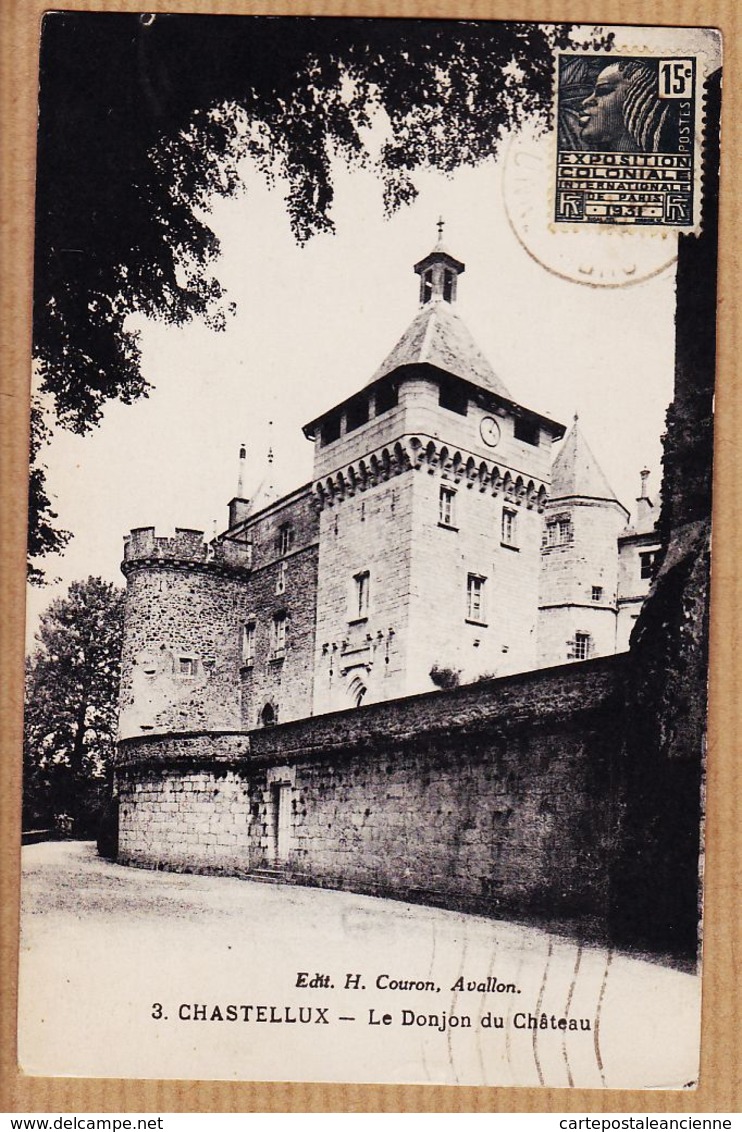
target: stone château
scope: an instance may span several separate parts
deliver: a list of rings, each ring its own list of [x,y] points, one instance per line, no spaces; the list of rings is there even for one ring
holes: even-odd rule
[[[121,737],[200,728],[250,729],[449,687],[624,651],[652,576],[658,510],[647,494],[645,470],[633,527],[575,421],[563,442],[564,426],[519,403],[496,375],[454,308],[463,265],[440,243],[414,267],[420,278],[420,311],[363,389],[307,424],[303,432],[314,445],[313,479],[283,498],[275,498],[269,474],[250,500],[243,497],[245,451],[226,531],[208,545],[200,532],[180,529],[172,539],[158,538],[152,528],[133,530],[126,542],[123,568],[128,584],[121,709]]]
[[[226,531],[207,543],[200,531],[177,529],[173,538],[157,537],[153,528],[134,529],[126,540],[123,565],[127,586],[116,788],[119,805],[118,860],[134,865],[260,876],[379,893],[501,915],[550,918],[600,936],[611,922],[613,863],[620,845],[625,770],[622,740],[629,639],[655,574],[657,504],[648,496],[646,471],[632,526],[575,420],[570,429],[516,400],[482,354],[454,307],[464,266],[440,242],[417,265],[420,306],[409,327],[363,388],[308,423],[303,432],[314,445],[313,480],[278,499],[269,472],[259,489],[245,497],[245,449]]]

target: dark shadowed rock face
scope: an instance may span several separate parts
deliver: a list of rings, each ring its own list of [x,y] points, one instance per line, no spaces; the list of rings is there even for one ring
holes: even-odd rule
[[[613,933],[618,941],[692,957],[697,949],[699,913],[698,889],[703,762],[706,723],[709,566],[709,524],[701,522],[689,525],[674,534],[662,569],[636,630],[627,693],[624,805],[620,854],[612,881]]]

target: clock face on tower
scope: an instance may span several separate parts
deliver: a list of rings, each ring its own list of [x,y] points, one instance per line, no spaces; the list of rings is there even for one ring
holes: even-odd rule
[[[480,423],[480,434],[484,443],[490,447],[495,447],[498,443],[501,435],[499,426],[496,420],[490,416],[484,416]]]

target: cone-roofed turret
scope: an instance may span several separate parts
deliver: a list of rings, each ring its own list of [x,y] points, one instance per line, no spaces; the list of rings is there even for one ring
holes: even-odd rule
[[[576,415],[574,422],[552,466],[552,478],[550,496],[552,502],[562,499],[579,498],[602,500],[615,503],[628,515],[628,511],[617,498],[578,426],[578,419]]]

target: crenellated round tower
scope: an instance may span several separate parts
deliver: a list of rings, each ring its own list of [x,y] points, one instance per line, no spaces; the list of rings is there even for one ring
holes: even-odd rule
[[[158,537],[152,527],[134,529],[125,540],[122,570],[127,579],[120,698],[120,739],[157,733],[240,729],[240,670],[243,627],[247,608],[250,546],[227,540],[207,544],[201,531],[175,528],[174,537]]]

